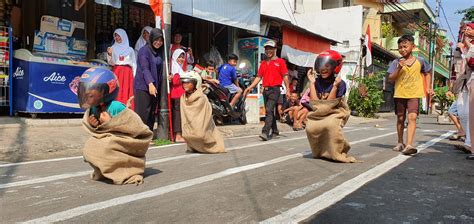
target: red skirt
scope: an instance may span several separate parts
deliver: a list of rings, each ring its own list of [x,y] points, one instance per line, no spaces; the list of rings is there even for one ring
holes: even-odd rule
[[[134,91],[133,82],[134,82],[133,71],[131,67],[127,65],[115,65],[112,70],[115,74],[117,77],[119,84],[119,91],[118,96],[116,100],[121,102],[127,105],[127,101],[134,95]],[[133,105],[132,103],[131,108],[133,111]]]

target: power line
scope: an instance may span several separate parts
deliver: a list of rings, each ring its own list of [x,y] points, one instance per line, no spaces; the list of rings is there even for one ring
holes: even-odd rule
[[[291,21],[293,17],[294,20],[296,25],[297,25],[297,23],[296,19],[292,13],[288,11],[288,10],[283,0],[281,0],[281,4],[282,3],[284,8],[286,12],[289,16],[290,17],[290,21]]]
[[[444,10],[443,6],[440,4],[440,7],[446,22],[450,32],[453,38],[453,42],[454,41],[456,40],[455,35],[454,35],[452,30],[448,21],[445,13]]]
[[[404,17],[408,18],[408,21],[418,26],[418,31],[428,31],[428,29],[427,29],[421,25],[420,24],[416,19],[416,16],[409,13],[405,10],[401,8],[395,4],[391,3],[386,4],[392,9],[395,10],[394,13],[397,13],[402,16],[400,17]]]
[[[297,25],[298,25],[295,15],[294,15],[296,11],[296,4],[297,4],[295,0],[295,5],[293,10],[292,8],[291,15],[294,19],[296,24]],[[290,0],[287,1],[289,5],[290,10],[291,9],[291,5]]]
[[[426,28],[421,25],[420,24],[416,19],[418,19],[418,17],[413,14],[410,14],[405,7],[400,4],[397,4],[390,2],[389,1],[388,6],[393,9],[394,9],[403,15],[403,16],[408,17],[410,22],[412,22],[419,27],[418,31],[428,31],[430,30]]]

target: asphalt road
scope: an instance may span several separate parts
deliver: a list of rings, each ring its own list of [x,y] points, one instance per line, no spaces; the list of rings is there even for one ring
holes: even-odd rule
[[[215,155],[191,154],[185,153],[185,145],[152,148],[147,155],[147,165],[144,184],[139,186],[118,186],[90,180],[91,168],[78,157],[70,157],[21,163],[0,164],[0,223],[28,222],[33,223],[62,222],[73,223],[293,223],[299,222],[320,223],[474,223],[474,163],[464,159],[465,155],[452,149],[452,143],[447,140],[451,126],[437,125],[434,118],[423,117],[417,130],[417,145],[422,151],[415,156],[404,156],[391,150],[396,140],[394,120],[380,123],[378,129],[372,124],[350,126],[343,129],[352,146],[350,153],[364,163],[345,164],[311,158],[309,145],[304,132],[285,133],[278,138],[264,143],[255,136],[226,139],[228,153]]]

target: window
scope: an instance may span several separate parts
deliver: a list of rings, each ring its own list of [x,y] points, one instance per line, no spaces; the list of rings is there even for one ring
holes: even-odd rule
[[[295,13],[304,13],[304,9],[303,0],[295,0]]]
[[[347,48],[350,46],[349,43],[349,41],[348,40],[344,40],[343,42],[343,46]]]
[[[351,0],[343,0],[343,7],[348,7],[352,5]]]

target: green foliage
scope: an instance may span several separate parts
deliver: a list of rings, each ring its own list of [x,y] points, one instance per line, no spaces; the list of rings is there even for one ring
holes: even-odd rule
[[[166,139],[166,140],[161,139],[157,139],[153,141],[154,145],[155,146],[159,146],[173,144],[173,142],[169,140]]]
[[[434,93],[435,91],[435,95],[433,98],[435,102],[438,102],[439,110],[440,110],[440,114],[443,115],[446,111],[448,107],[449,106],[454,102],[455,98],[454,96],[447,96],[448,88],[446,85],[445,87],[441,87],[435,88]]]
[[[467,8],[463,10],[459,10],[455,13],[460,14],[464,14],[463,20],[468,21],[473,21],[474,19],[474,6],[469,7],[471,8]]]
[[[383,38],[387,38],[389,40],[396,36],[396,32],[394,28],[391,23],[382,23],[381,27],[382,35]]]
[[[350,90],[348,101],[349,106],[352,110],[357,112],[358,116],[367,117],[375,117],[375,113],[380,109],[380,105],[384,102],[383,97],[383,90],[379,86],[379,84],[383,78],[386,72],[378,72],[380,73],[370,75],[366,77],[356,77],[354,82],[358,83],[358,87],[355,87]]]

